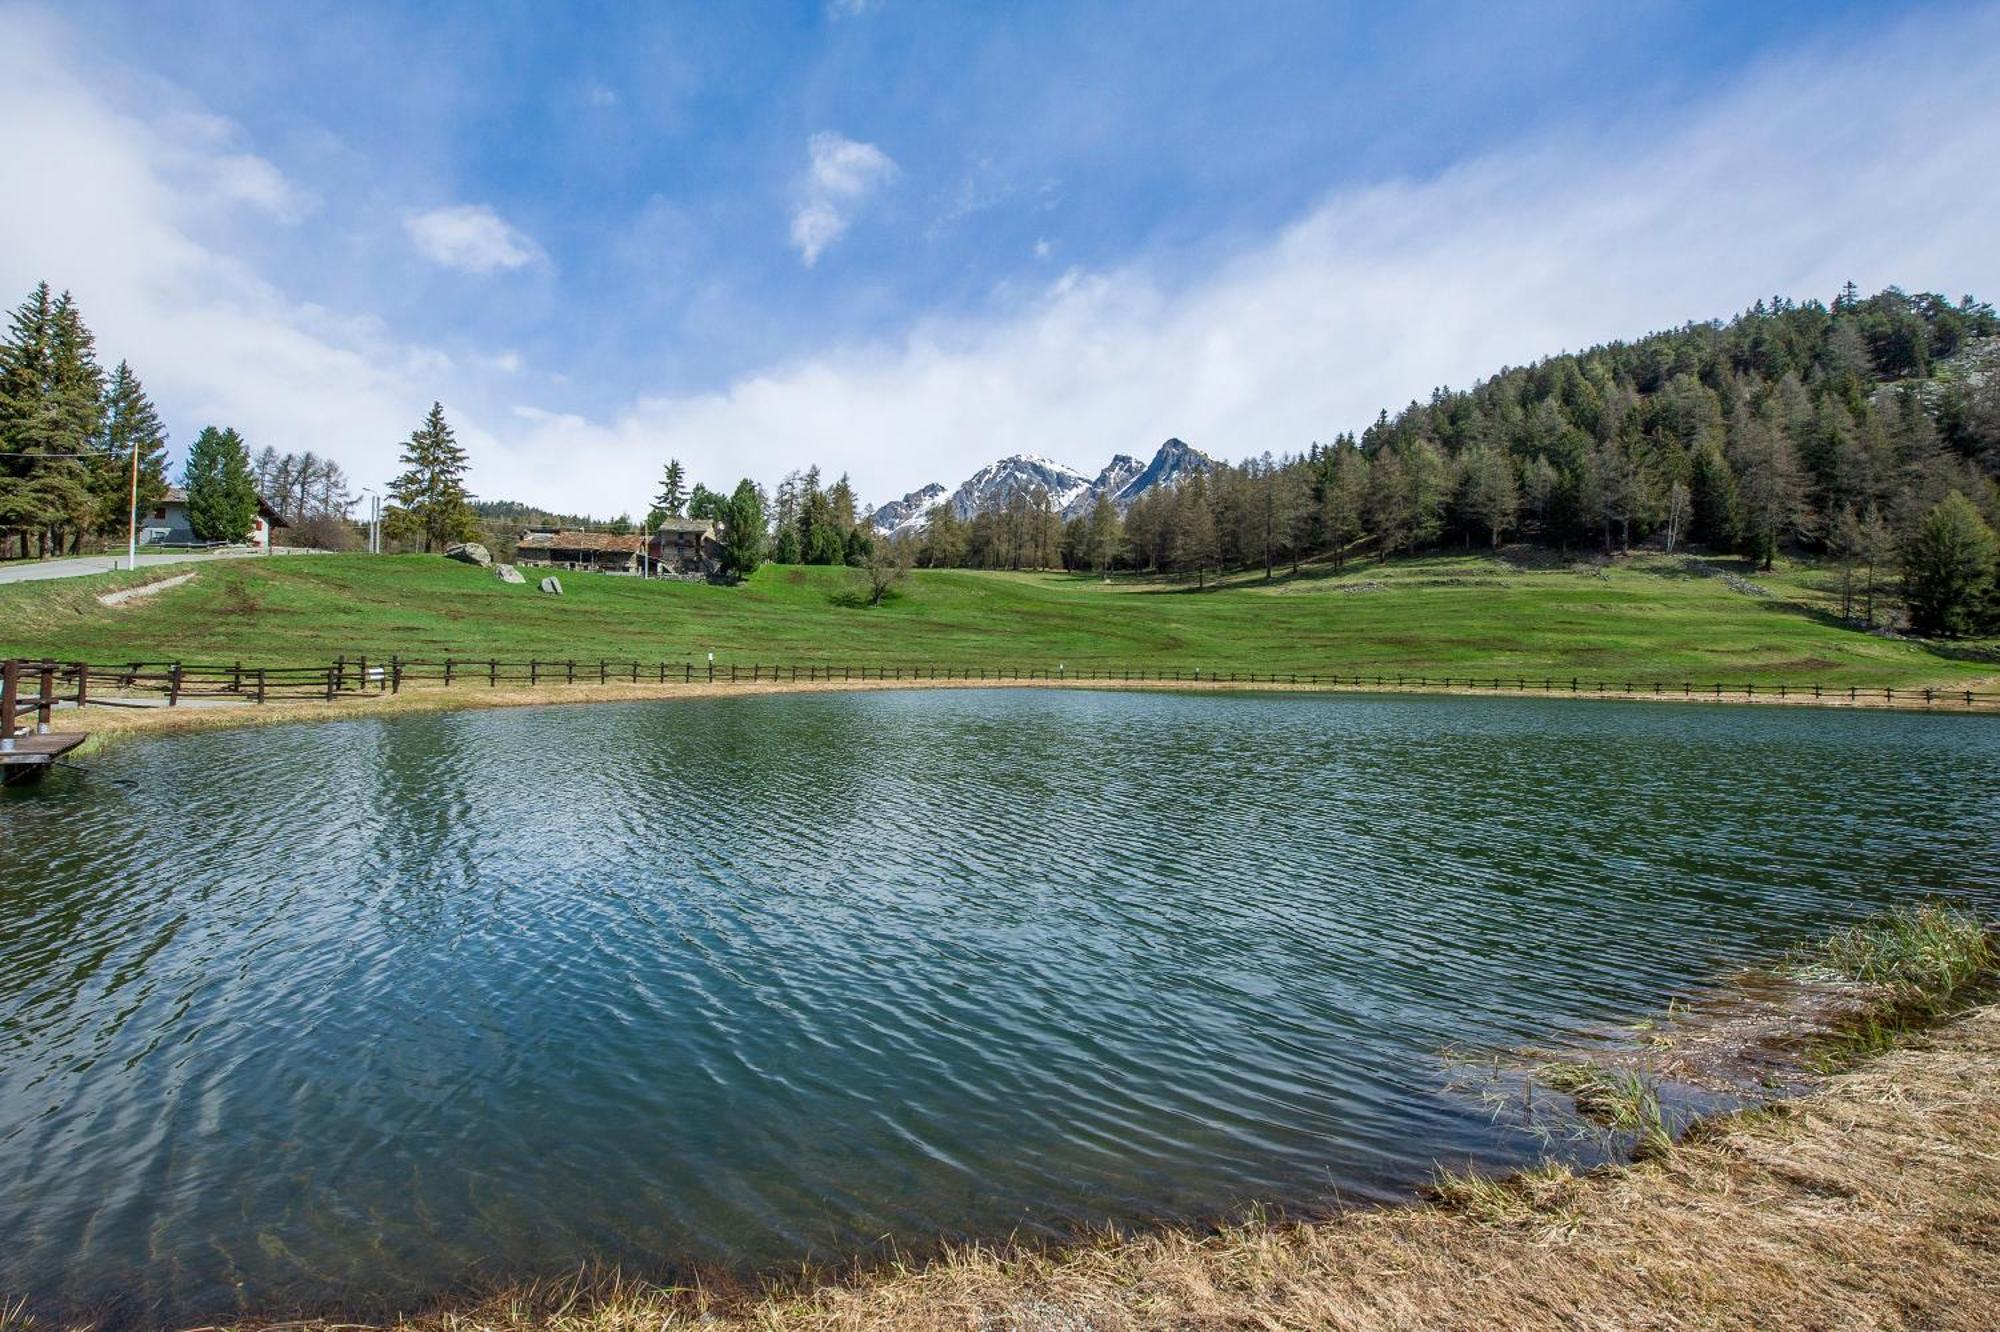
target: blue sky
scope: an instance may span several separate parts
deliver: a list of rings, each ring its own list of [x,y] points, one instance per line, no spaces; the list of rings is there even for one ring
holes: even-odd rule
[[[1843,278],[1991,293],[1997,260],[1962,212],[1992,211],[1975,159],[1995,145],[1993,9],[1815,4],[941,5],[902,0],[807,5],[130,4],[0,9],[0,113],[18,130],[0,150],[0,277],[10,301],[40,276],[76,290],[110,357],[129,356],[184,442],[211,417],[232,419],[258,444],[321,448],[375,481],[433,396],[463,425],[483,494],[636,512],[660,460],[679,453],[716,484],[818,460],[880,501],[1019,449],[1089,469],[1176,432],[1224,456],[1299,449],[1431,387],[1563,347],[1730,311],[1771,290],[1827,295]],[[53,174],[64,201],[50,211],[32,186]]]

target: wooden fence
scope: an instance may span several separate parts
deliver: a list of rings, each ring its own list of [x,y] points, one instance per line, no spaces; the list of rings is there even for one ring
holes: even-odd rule
[[[240,663],[6,661],[7,680],[36,679],[37,694],[20,699],[6,715],[34,709],[43,724],[53,703],[153,707],[209,698],[248,703],[313,700],[333,701],[361,694],[397,694],[405,687],[483,689],[569,685],[756,685],[930,682],[957,684],[1057,683],[1061,684],[1251,686],[1395,692],[1438,692],[1723,702],[1756,702],[2000,712],[2000,693],[1963,689],[1897,689],[1814,683],[1772,684],[1652,680],[1644,681],[1497,673],[1436,675],[1403,673],[1207,671],[1196,667],[957,666],[916,663],[866,664],[506,659],[465,657],[413,658],[341,656],[325,666],[259,666]]]

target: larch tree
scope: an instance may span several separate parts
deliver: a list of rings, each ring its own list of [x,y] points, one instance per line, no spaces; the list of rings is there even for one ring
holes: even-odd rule
[[[1464,491],[1467,510],[1488,533],[1490,547],[1497,549],[1503,533],[1514,525],[1519,510],[1519,489],[1513,465],[1506,454],[1492,447],[1481,445],[1468,452],[1464,466]]]
[[[426,554],[455,541],[470,540],[478,528],[468,503],[471,497],[465,486],[468,458],[446,421],[441,404],[435,401],[424,422],[405,443],[401,458],[406,470],[390,483],[391,504],[384,519],[390,531],[404,539],[418,541]]]

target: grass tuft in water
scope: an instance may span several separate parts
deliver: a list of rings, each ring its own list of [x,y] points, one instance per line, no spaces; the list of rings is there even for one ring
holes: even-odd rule
[[[1569,1096],[1579,1116],[1617,1135],[1630,1137],[1635,1159],[1663,1155],[1672,1150],[1673,1136],[1666,1123],[1656,1082],[1633,1070],[1585,1062],[1547,1063],[1538,1067],[1534,1076],[1541,1086]]]
[[[1899,907],[1870,920],[1833,933],[1805,962],[1806,968],[1889,990],[1897,1006],[1938,1011],[1956,1002],[1964,991],[2000,963],[1991,933],[1975,914],[1935,901],[1908,907]]]

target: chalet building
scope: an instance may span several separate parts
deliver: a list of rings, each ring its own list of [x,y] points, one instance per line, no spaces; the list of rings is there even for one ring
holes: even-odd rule
[[[670,518],[662,522],[646,543],[648,557],[656,572],[675,575],[706,575],[715,573],[720,567],[721,550],[714,524],[705,520]]]
[[[515,562],[517,566],[625,574],[644,573],[647,538],[638,535],[620,536],[607,533],[529,529],[518,540]]]
[[[157,546],[186,546],[207,544],[195,535],[189,516],[186,492],[181,487],[168,487],[164,496],[151,510],[141,515],[137,534],[138,544]],[[268,551],[272,543],[274,530],[289,526],[280,513],[259,495],[257,499],[257,513],[245,544]]]

